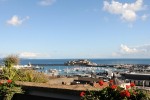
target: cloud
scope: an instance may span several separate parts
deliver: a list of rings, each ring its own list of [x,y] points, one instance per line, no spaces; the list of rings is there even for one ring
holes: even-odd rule
[[[138,15],[137,16],[137,12],[143,10],[145,7],[145,5],[143,5],[143,0],[136,0],[136,2],[132,3],[121,3],[117,1],[113,0],[111,2],[111,3],[107,1],[104,1],[104,6],[103,8],[104,10],[109,12],[110,13],[120,15],[120,18],[123,20],[130,22],[132,22],[136,20]]]
[[[145,14],[140,18],[144,21],[145,21],[149,16]]]
[[[24,58],[34,58],[38,56],[38,53],[25,52],[23,52],[19,54],[19,57]]]
[[[150,57],[150,44],[147,44],[138,46],[130,47],[126,45],[122,44],[120,46],[120,50],[111,54],[114,56],[115,58],[115,56],[118,57],[146,57],[144,58]]]
[[[129,48],[128,46],[121,44],[120,48],[121,46],[121,52],[127,54],[135,53],[139,51],[135,48]]]
[[[4,53],[0,53],[0,58],[4,58],[5,57],[9,55],[5,53]]]
[[[27,17],[21,19],[21,17],[20,19],[17,15],[13,15],[15,16],[12,16],[12,18],[8,20],[7,21],[6,23],[13,26],[16,26],[20,25],[25,21],[29,19],[29,16],[25,16]]]
[[[35,53],[31,52],[23,52],[18,54],[20,58],[47,58],[51,56],[48,54]]]
[[[57,1],[55,0],[41,0],[38,4],[42,6],[47,6],[51,5],[55,2]]]
[[[123,11],[125,12],[123,13],[121,18],[124,20],[131,22],[136,20],[137,18],[137,16],[135,12],[130,10],[125,10],[127,11]]]

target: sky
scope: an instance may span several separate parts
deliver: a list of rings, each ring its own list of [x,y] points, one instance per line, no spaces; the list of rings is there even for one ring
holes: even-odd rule
[[[150,0],[0,0],[0,58],[2,58],[12,54],[18,55],[20,58],[53,59],[76,58],[150,58]]]

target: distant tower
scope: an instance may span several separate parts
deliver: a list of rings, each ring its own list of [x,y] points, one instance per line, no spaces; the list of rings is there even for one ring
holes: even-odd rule
[[[31,66],[31,63],[29,61],[28,66]]]

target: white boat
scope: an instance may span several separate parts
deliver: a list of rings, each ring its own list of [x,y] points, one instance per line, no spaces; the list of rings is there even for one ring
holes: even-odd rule
[[[51,76],[55,76],[59,75],[59,71],[56,69],[49,69],[47,73],[47,74]]]

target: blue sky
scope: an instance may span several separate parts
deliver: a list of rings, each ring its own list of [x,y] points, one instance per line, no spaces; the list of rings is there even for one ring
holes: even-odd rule
[[[0,19],[0,57],[4,57],[11,54],[16,54],[22,58],[47,58],[51,59],[68,58],[150,58],[150,33],[149,29],[150,25],[150,0],[0,0],[0,10],[1,14]]]

